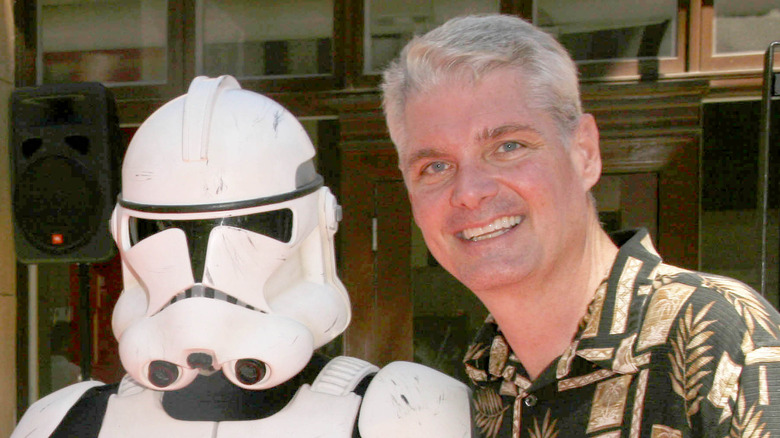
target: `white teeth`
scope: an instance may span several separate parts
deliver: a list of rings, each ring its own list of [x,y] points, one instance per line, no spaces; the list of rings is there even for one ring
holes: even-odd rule
[[[520,216],[507,216],[497,219],[493,222],[483,227],[470,228],[463,231],[462,234],[463,238],[472,241],[478,241],[498,236],[521,222]]]

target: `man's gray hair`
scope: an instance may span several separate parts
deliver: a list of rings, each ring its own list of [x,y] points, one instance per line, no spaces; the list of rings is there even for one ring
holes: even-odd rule
[[[391,136],[397,147],[401,147],[405,141],[403,117],[407,101],[412,95],[424,93],[448,79],[457,79],[475,83],[483,76],[493,71],[504,68],[516,69],[527,85],[529,91],[530,107],[544,111],[555,120],[563,137],[569,137],[576,127],[582,112],[576,66],[566,50],[550,35],[520,18],[506,15],[475,15],[454,18],[424,35],[414,37],[405,47],[398,58],[391,63],[382,76],[383,105]]]

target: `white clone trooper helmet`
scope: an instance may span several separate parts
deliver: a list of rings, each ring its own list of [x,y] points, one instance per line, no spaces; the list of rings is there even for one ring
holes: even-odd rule
[[[110,226],[122,259],[124,288],[113,313],[113,330],[118,341],[121,361],[128,374],[142,385],[159,390],[175,390],[190,384],[199,373],[223,372],[233,384],[249,389],[265,389],[286,381],[305,367],[315,350],[343,332],[350,320],[349,296],[336,274],[333,240],[341,210],[313,166],[314,148],[304,129],[291,113],[264,95],[241,89],[234,77],[224,76],[215,79],[200,77],[193,81],[186,95],[174,99],[155,111],[137,130],[127,150],[122,167],[122,189]]]

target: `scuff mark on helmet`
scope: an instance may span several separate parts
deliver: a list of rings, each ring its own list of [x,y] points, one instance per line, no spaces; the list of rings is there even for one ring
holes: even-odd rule
[[[250,232],[246,231],[247,230],[240,229],[248,242],[252,249],[257,250],[258,248],[251,236]]]
[[[151,180],[155,176],[155,172],[151,171],[140,171],[134,174],[134,178],[137,180]]]
[[[220,194],[226,187],[224,181],[224,179],[220,177],[215,191],[216,194]]]
[[[283,116],[283,112],[281,111],[276,111],[274,115],[273,127],[275,134],[275,136],[278,135],[278,129],[279,123],[280,123]]]

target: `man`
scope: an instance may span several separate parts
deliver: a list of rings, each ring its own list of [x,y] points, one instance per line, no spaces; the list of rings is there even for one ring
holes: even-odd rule
[[[491,313],[465,358],[467,371],[475,386],[476,421],[485,437],[624,436],[767,436],[780,433],[780,367],[780,314],[746,286],[734,280],[682,270],[662,263],[646,230],[608,236],[600,226],[591,190],[601,173],[598,130],[593,116],[582,113],[575,64],[555,39],[518,18],[506,16],[459,17],[410,42],[384,75],[384,108],[415,218],[428,246],[441,265],[473,291]]]

